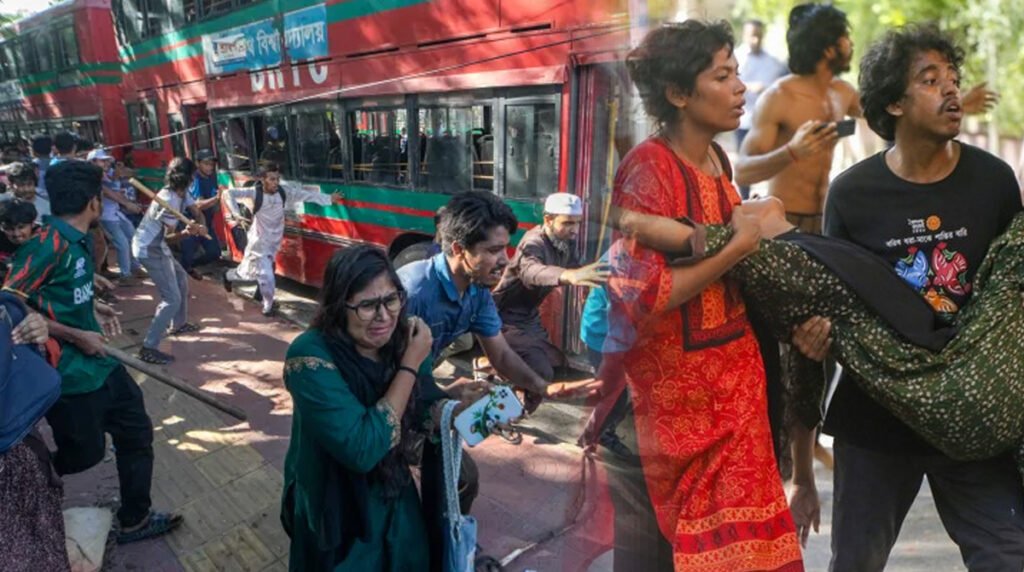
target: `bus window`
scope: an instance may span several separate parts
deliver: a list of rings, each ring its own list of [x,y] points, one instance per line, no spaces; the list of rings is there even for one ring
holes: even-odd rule
[[[33,50],[32,50],[35,60],[34,72],[45,72],[53,69],[53,49],[50,34],[45,32],[40,32],[32,35]]]
[[[57,30],[57,39],[59,43],[59,63],[58,68],[65,69],[77,66],[79,62],[79,54],[74,26],[72,22],[68,21]]]
[[[298,168],[298,176],[304,178],[340,180],[344,178],[345,166],[334,112],[329,110],[301,112],[295,114],[296,132],[303,135],[296,141]]]
[[[540,198],[557,191],[558,183],[557,154],[559,144],[555,103],[512,104],[506,107],[505,146],[505,196],[513,198]]]
[[[82,120],[78,122],[78,134],[83,138],[94,143],[99,144],[104,142],[104,139],[100,121],[96,120]]]
[[[286,176],[290,174],[290,167],[288,143],[289,137],[286,116],[252,116],[252,127],[255,140],[259,166],[265,166],[272,163],[278,166],[282,174]]]
[[[179,157],[183,157],[187,156],[184,139],[184,135],[180,133],[184,128],[184,123],[180,114],[168,114],[168,121],[171,145],[173,155]]]
[[[229,170],[238,171],[248,171],[251,167],[251,153],[246,122],[244,118],[231,118],[218,124],[217,128],[218,134],[217,139],[218,153],[221,160]]]
[[[385,110],[356,110],[348,114],[352,137],[353,180],[381,184],[405,186],[408,181],[408,167],[409,163],[408,148],[407,112],[403,109],[389,109]]]
[[[158,138],[160,134],[159,122],[156,110],[156,103],[152,101],[145,101],[141,102],[125,104],[128,115],[130,133],[134,148],[162,149],[162,141]]]
[[[493,174],[488,175],[485,166],[486,161],[493,167],[493,156],[488,159],[481,155],[487,137],[492,135],[490,107],[474,106],[470,107],[433,108],[419,110],[420,146],[420,183],[432,192],[453,193],[473,189],[488,190],[493,189]]]

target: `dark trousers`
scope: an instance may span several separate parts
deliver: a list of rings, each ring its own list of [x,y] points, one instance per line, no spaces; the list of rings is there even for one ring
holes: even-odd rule
[[[445,505],[445,490],[443,472],[443,460],[440,443],[436,445],[429,442],[424,443],[421,464],[421,493],[424,518],[427,527],[430,550],[430,571],[441,572],[444,541],[445,521],[444,517]],[[463,450],[458,486],[460,510],[464,515],[468,515],[479,492],[479,475],[477,466],[467,452]]]
[[[737,129],[735,132],[735,141],[737,154],[739,154],[744,140],[749,132],[749,129]],[[738,190],[743,200],[749,199],[750,195],[750,186],[738,186]],[[749,110],[748,112],[753,112],[753,110]]]
[[[191,236],[185,237],[181,242],[181,252],[180,261],[183,268],[187,271],[191,270],[194,266],[201,266],[220,259],[221,255],[221,248],[216,234],[213,229],[215,209],[209,209],[204,212],[205,222],[210,238]],[[197,258],[196,253],[202,248],[203,254]]]
[[[943,527],[960,549],[964,563],[971,572],[1015,572],[1024,570],[1024,494],[1019,473],[1009,456],[982,461],[960,462],[941,455],[917,456],[884,453],[855,446],[838,439],[835,443],[835,483],[832,528],[832,572],[869,572],[882,571],[899,534],[902,523],[919,492],[923,479],[927,477]]]
[[[661,532],[655,516],[639,456],[633,456],[629,458],[607,455],[605,459],[610,496],[615,510],[613,570],[633,570],[649,572],[671,572],[673,568],[673,554],[671,545]],[[634,419],[631,407],[626,407],[626,414],[622,420],[622,442],[633,451],[638,451]]]
[[[117,515],[122,526],[129,527],[138,524],[148,515],[151,505],[150,494],[154,459],[152,422],[146,412],[141,389],[123,366],[119,365],[113,370],[99,389],[85,394],[62,396],[48,412],[46,418],[52,429],[57,448],[53,463],[59,475],[79,473],[93,467],[103,459],[105,452],[105,434],[110,433],[114,445],[120,489],[121,505]]]
[[[630,406],[628,387],[624,387],[615,404],[602,424],[597,435],[602,435],[606,433],[615,434],[618,426],[623,420],[629,412]],[[599,372],[603,359],[603,353],[588,347],[587,352],[588,361],[594,369],[595,373]]]

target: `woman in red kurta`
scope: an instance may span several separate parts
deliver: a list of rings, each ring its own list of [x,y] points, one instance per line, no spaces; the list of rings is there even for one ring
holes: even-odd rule
[[[711,141],[716,134],[737,128],[745,89],[738,77],[729,27],[690,21],[653,30],[626,61],[647,110],[662,126],[658,134],[635,147],[622,161],[616,176],[613,201],[620,208],[709,224],[732,222],[737,232],[731,243],[717,255],[686,266],[671,266],[664,255],[643,247],[628,237],[620,237],[610,253],[614,272],[610,285],[613,311],[626,312],[637,329],[637,340],[623,358],[626,379],[630,386],[643,472],[660,530],[672,546],[675,570],[708,572],[803,571],[800,548],[775,463],[768,423],[764,369],[737,284],[721,278],[726,271],[757,248],[758,234],[751,220],[731,213],[739,202],[725,154]]]

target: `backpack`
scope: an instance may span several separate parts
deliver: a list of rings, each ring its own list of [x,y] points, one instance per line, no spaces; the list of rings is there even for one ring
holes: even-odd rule
[[[48,364],[32,345],[16,345],[12,344],[11,331],[28,315],[21,300],[9,293],[0,293],[0,454],[5,452],[23,440],[61,395],[61,378],[58,372]]]
[[[257,181],[255,185],[256,190],[256,194],[254,199],[252,215],[254,218],[261,208],[264,200],[264,194],[262,182]],[[284,186],[280,184],[278,191],[277,191],[280,195],[283,203],[286,203],[286,196]]]

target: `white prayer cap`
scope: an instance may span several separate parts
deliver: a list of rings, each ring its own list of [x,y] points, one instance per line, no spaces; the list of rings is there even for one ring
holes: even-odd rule
[[[583,212],[582,200],[576,195],[565,193],[553,193],[546,198],[544,209],[544,213],[554,215],[582,216]]]

